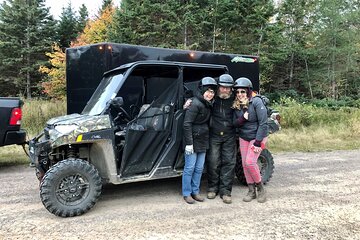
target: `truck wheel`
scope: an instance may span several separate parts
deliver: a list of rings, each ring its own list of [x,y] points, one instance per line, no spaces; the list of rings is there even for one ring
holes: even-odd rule
[[[98,172],[94,166],[86,161],[79,159],[68,159],[59,162],[52,167],[45,173],[40,186],[40,197],[43,204],[48,211],[60,217],[71,217],[80,215],[85,213],[93,207],[97,201],[101,193],[102,183]]]
[[[258,159],[257,163],[259,167],[261,176],[262,178],[262,182],[265,184],[269,181],[273,174],[274,170],[274,161],[272,156],[268,149],[264,149],[261,153]],[[241,184],[246,185],[247,185],[244,173],[243,167],[242,166],[241,155],[238,151],[237,158],[237,162],[235,168],[235,173],[238,180]]]

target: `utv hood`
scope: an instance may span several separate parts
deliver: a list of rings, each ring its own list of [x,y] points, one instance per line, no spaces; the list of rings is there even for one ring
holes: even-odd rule
[[[52,118],[47,122],[47,126],[50,128],[48,133],[50,138],[51,145],[53,148],[61,145],[75,143],[78,135],[85,133],[101,130],[112,128],[111,127],[110,119],[108,115],[99,115],[95,116],[75,114],[68,115],[54,118]]]

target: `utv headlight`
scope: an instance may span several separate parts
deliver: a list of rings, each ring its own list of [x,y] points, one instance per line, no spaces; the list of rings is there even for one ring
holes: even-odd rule
[[[56,127],[55,125],[55,130],[60,133],[65,135],[66,134],[67,134],[73,131],[79,127],[76,125],[57,125]]]

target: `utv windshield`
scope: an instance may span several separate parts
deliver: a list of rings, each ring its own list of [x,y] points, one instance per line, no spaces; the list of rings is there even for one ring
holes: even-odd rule
[[[82,114],[87,115],[98,115],[102,113],[104,111],[107,104],[111,99],[115,98],[117,90],[124,77],[124,72],[119,74],[107,76],[102,80],[94,93],[82,112]]]

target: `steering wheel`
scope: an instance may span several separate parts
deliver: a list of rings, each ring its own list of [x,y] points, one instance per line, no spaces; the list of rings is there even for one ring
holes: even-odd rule
[[[118,107],[119,111],[117,115],[114,119],[114,122],[116,122],[120,120],[120,119],[125,121],[126,123],[130,122],[132,118],[131,117],[123,107],[119,107],[119,109]]]

